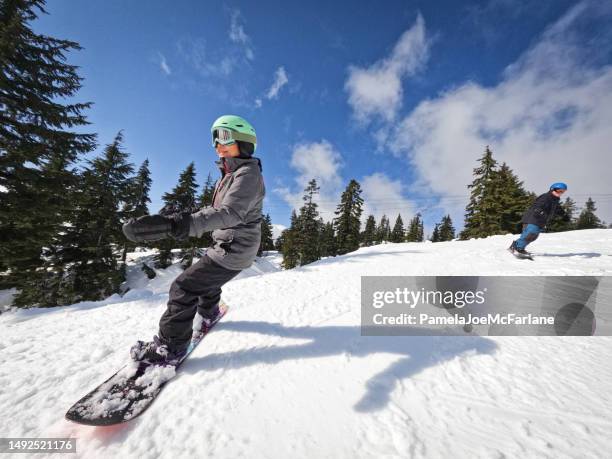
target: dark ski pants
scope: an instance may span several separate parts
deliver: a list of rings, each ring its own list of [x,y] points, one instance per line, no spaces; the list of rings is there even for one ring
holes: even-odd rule
[[[171,349],[180,349],[188,345],[192,335],[193,320],[197,312],[206,317],[210,317],[215,311],[221,296],[221,287],[242,271],[238,270],[229,270],[212,261],[208,256],[204,255],[199,261],[187,269],[175,279],[170,288],[167,308],[160,320],[159,337],[167,343]]]
[[[523,231],[520,237],[516,242],[516,247],[519,249],[525,249],[527,245],[536,240],[540,234],[541,228],[534,224],[523,224]]]

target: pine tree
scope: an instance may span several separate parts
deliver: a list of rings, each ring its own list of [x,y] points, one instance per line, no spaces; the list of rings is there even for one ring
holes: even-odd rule
[[[283,230],[279,236],[276,239],[274,243],[274,249],[280,253],[282,250],[282,249],[284,242]]]
[[[440,242],[439,230],[440,224],[438,223],[436,223],[430,240],[432,241],[430,242]]]
[[[336,239],[338,254],[342,255],[358,249],[359,247],[361,219],[363,200],[361,197],[361,189],[359,184],[356,180],[352,179],[341,196],[341,201],[335,212],[334,227],[336,234]]]
[[[319,214],[317,209],[318,205],[314,200],[314,196],[319,193],[319,188],[316,183],[316,179],[312,179],[305,188],[303,198],[304,204],[300,210],[299,218],[300,230],[297,234],[299,242],[298,249],[300,254],[299,263],[300,266],[319,260],[321,257],[320,253],[319,228]]]
[[[210,173],[208,173],[207,178],[203,186],[201,194],[197,197],[194,212],[202,208],[212,206],[212,202],[215,186],[215,182]],[[213,242],[211,232],[204,232],[200,238],[193,238],[194,245],[198,247],[209,247],[213,245]]]
[[[207,178],[205,182],[200,195],[196,201],[196,207],[200,208],[212,206],[213,202],[213,198],[215,186],[215,182],[210,173],[208,173]]]
[[[177,184],[170,193],[164,193],[162,199],[165,204],[163,214],[172,214],[185,211],[192,212],[197,211],[198,205],[196,195],[198,186],[196,180],[196,173],[194,164],[192,161],[181,173]]]
[[[601,220],[596,216],[595,211],[597,210],[595,206],[595,202],[589,197],[585,205],[585,207],[580,214],[576,222],[576,229],[580,230],[583,229],[589,229],[602,228],[603,226]]]
[[[66,62],[67,52],[81,49],[78,43],[34,33],[29,25],[37,19],[39,13],[46,13],[43,0],[0,1],[0,103],[2,120],[0,124],[0,271],[0,285],[22,288],[25,281],[31,282],[44,265],[43,248],[49,247],[67,219],[73,206],[74,195],[78,190],[78,173],[73,166],[87,153],[95,149],[96,134],[75,133],[71,129],[89,124],[82,112],[90,107],[90,103],[63,103],[64,100],[73,100],[81,86],[82,79],[78,76],[77,67]]]
[[[337,256],[337,244],[336,240],[334,227],[332,222],[328,222],[323,224],[321,230],[321,257]]]
[[[404,228],[403,221],[399,213],[393,228],[391,233],[390,242],[399,243],[404,241],[405,237],[405,232]]]
[[[406,242],[423,242],[424,238],[424,231],[423,222],[421,218],[421,214],[417,213],[410,222],[409,226],[408,231],[405,238]]]
[[[474,169],[474,181],[467,187],[471,189],[470,201],[466,208],[465,221],[464,229],[460,235],[461,239],[467,239],[475,237],[485,237],[490,235],[503,233],[501,226],[501,219],[502,209],[499,200],[498,190],[499,186],[498,174],[496,170],[497,162],[493,159],[492,152],[487,145],[484,155],[479,160],[480,166]]]
[[[128,155],[120,149],[123,138],[121,131],[111,144],[107,145],[102,155],[90,161],[81,176],[79,193],[75,195],[72,214],[52,243],[45,251],[45,263],[42,270],[28,280],[26,285],[15,299],[15,303],[19,305],[38,304],[42,306],[52,306],[73,303],[86,300],[101,300],[114,293],[118,293],[121,284],[124,280],[124,271],[117,261],[118,256],[117,248],[123,244],[124,238],[121,228],[125,216],[121,210],[130,195],[129,176],[133,171],[133,165],[127,162]]]
[[[373,215],[369,215],[366,221],[364,232],[361,235],[361,242],[363,246],[371,246],[375,243],[376,237],[376,224],[375,219]]]
[[[521,221],[523,213],[528,206],[530,198],[529,194],[523,189],[523,184],[513,172],[507,164],[503,163],[500,169],[494,177],[496,178],[496,187],[495,191],[497,204],[500,210],[500,222],[499,224],[501,233],[520,233],[522,225]]]
[[[273,234],[273,230],[271,218],[269,214],[266,214],[261,223],[261,240],[257,255],[262,256],[263,252],[266,251],[274,250],[274,244],[272,236]]]
[[[140,167],[135,177],[128,182],[127,191],[127,197],[123,207],[123,215],[126,220],[130,218],[137,218],[145,215],[149,215],[148,205],[151,201],[149,195],[152,182],[150,175],[149,162],[147,158]],[[122,263],[124,268],[128,251],[135,248],[136,244],[124,239],[123,246]]]
[[[450,215],[445,215],[447,216],[443,217],[438,229],[439,231],[438,242],[448,241],[452,241],[455,237],[455,229],[452,223],[452,219],[451,219]]]
[[[280,237],[282,242],[281,252],[283,256],[282,267],[285,269],[291,269],[299,265],[300,254],[299,251],[299,243],[298,234],[300,230],[300,226],[299,219],[294,209],[292,212],[290,227],[284,230],[283,231]]]
[[[390,239],[391,232],[389,220],[387,216],[383,215],[379,224],[376,230],[376,244],[380,244],[384,242],[388,242]]]
[[[576,210],[576,205],[574,201],[569,197],[568,196],[564,202],[561,205],[564,215],[560,215],[556,214],[551,220],[551,221],[547,226],[547,232],[558,232],[569,231],[575,229],[576,222],[574,221],[575,217],[574,217]]]
[[[149,194],[152,182],[148,158],[141,165],[135,177],[129,182],[128,189],[128,197],[124,207],[124,212],[127,217],[132,218],[137,218],[145,215],[149,215],[148,205],[151,201]]]
[[[188,212],[192,213],[197,211],[198,205],[196,197],[198,186],[196,180],[196,173],[193,161],[181,173],[179,177],[178,183],[171,192],[162,194],[162,199],[165,204],[159,214],[170,215],[181,212]],[[181,266],[185,269],[192,264],[197,246],[193,239],[189,238],[187,240],[179,242],[172,239],[163,239],[154,245],[159,249],[159,253],[155,259],[157,268],[167,268],[172,262],[172,257],[171,250],[174,248],[181,248],[179,255],[181,260]]]

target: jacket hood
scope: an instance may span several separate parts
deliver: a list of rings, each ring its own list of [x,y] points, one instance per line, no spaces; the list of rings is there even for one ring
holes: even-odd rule
[[[257,164],[261,172],[262,168],[260,159],[255,157],[248,158],[232,157],[226,158],[221,158],[215,162],[223,174],[229,172],[233,172],[239,168],[247,164]]]

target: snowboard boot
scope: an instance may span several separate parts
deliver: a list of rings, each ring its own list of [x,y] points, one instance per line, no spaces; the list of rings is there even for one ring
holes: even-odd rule
[[[531,254],[524,249],[521,249],[516,246],[516,241],[513,241],[511,245],[508,249],[509,251],[513,253],[517,253],[523,255],[529,255]]]
[[[132,360],[150,363],[176,365],[185,355],[187,350],[186,346],[182,348],[173,348],[161,340],[158,336],[154,336],[153,341],[147,342],[139,341],[130,349],[130,353]]]
[[[223,314],[220,308],[217,304],[208,315],[204,316],[198,312],[194,318],[193,327],[192,327],[195,332],[205,333],[220,319]]]

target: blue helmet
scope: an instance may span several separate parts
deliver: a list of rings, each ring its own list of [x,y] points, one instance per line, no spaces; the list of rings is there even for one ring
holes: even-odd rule
[[[566,184],[562,182],[556,182],[551,185],[549,190],[554,190],[559,189],[566,190],[568,189],[567,184]]]

